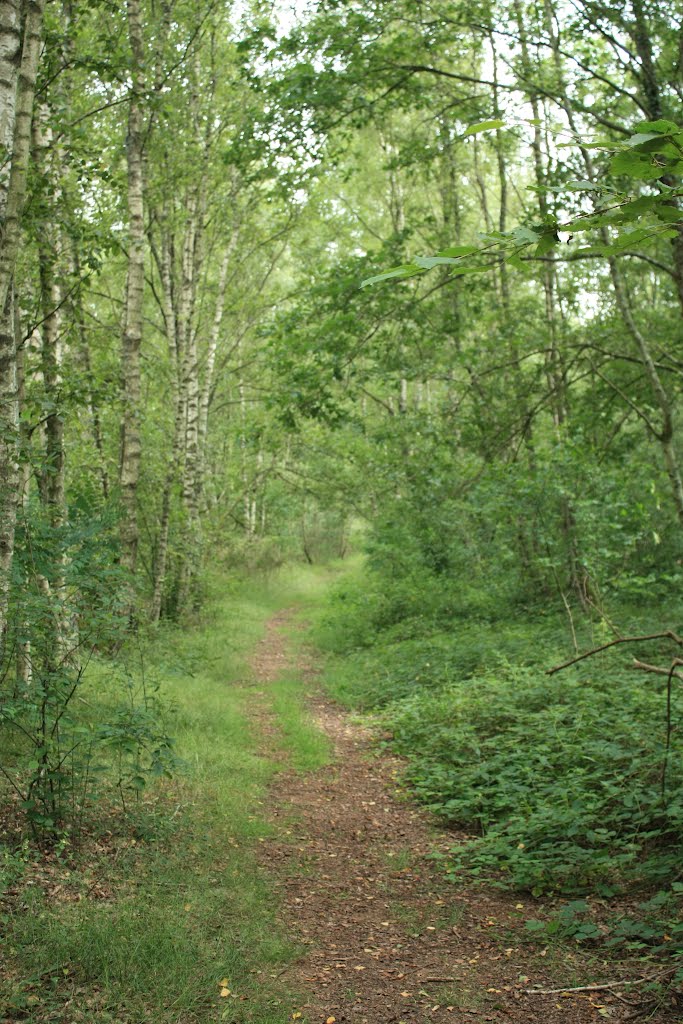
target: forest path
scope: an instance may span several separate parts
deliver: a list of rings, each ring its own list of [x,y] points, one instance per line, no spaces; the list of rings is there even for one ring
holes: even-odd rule
[[[283,634],[294,626],[294,612],[280,612],[270,620],[252,661],[254,686],[265,695],[283,673],[299,672],[307,682],[307,713],[330,741],[333,761],[323,769],[301,773],[287,767],[275,778],[266,811],[276,831],[260,845],[262,866],[274,879],[280,898],[279,920],[292,937],[303,945],[302,956],[283,974],[286,985],[303,996],[291,1019],[318,1024],[397,1024],[497,1022],[573,1022],[622,1019],[627,1008],[605,992],[556,995],[526,995],[524,988],[554,988],[594,981],[597,966],[563,948],[561,953],[517,943],[525,918],[534,914],[514,898],[477,888],[457,889],[445,881],[430,853],[453,845],[454,836],[437,832],[430,816],[407,799],[396,786],[403,762],[376,749],[370,732],[324,695],[316,683],[315,655],[302,644],[291,645]],[[254,711],[270,745],[277,730],[275,720],[259,703]]]

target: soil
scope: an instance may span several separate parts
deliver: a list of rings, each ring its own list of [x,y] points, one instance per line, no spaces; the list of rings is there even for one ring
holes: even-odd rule
[[[412,802],[399,783],[403,763],[380,749],[373,734],[320,691],[311,654],[290,655],[280,627],[291,621],[292,613],[281,613],[270,622],[252,663],[254,682],[262,691],[286,668],[297,667],[310,683],[310,712],[320,728],[329,738],[334,752],[330,766],[304,775],[285,768],[277,777],[270,794],[269,816],[276,826],[274,837],[261,845],[262,865],[275,878],[280,897],[281,923],[302,946],[301,956],[283,976],[288,988],[303,995],[292,1017],[296,1020],[342,1024],[481,1024],[513,1024],[624,1021],[632,1015],[637,991],[616,987],[612,991],[529,993],[528,989],[559,989],[625,978],[623,965],[607,965],[569,946],[544,949],[524,938],[524,920],[537,916],[534,901],[476,886],[462,887],[448,883],[432,855],[452,848],[458,837],[440,830],[432,817]],[[261,713],[260,722],[272,736],[273,722]],[[674,1019],[667,1014],[648,1017],[652,1020]]]

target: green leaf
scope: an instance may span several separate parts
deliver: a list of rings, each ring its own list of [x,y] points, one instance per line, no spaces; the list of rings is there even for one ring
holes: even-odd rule
[[[511,233],[516,241],[525,244],[530,244],[538,242],[541,237],[538,233],[524,226],[519,226]]]
[[[507,265],[512,267],[517,270],[523,271],[528,269],[516,253],[512,253],[505,261]]]
[[[606,186],[587,180],[576,180],[567,182],[565,186],[551,189],[554,191],[559,192],[566,191],[602,192]]]
[[[419,267],[428,270],[440,265],[461,265],[462,257],[478,251],[475,247],[469,247],[469,253],[462,253],[460,257],[447,256],[440,254],[436,256],[416,257],[414,263]]]
[[[662,119],[652,122],[642,122],[635,126],[636,133],[647,133],[670,134],[681,131],[681,127],[675,123],[667,120]]]
[[[641,146],[654,140],[660,141],[662,137],[660,134],[651,132],[633,134],[623,145],[627,148],[632,148]]]
[[[649,155],[631,150],[626,150],[616,154],[611,161],[611,171],[615,174],[621,174],[641,180],[654,180],[666,173],[666,168],[659,163],[654,161]]]
[[[479,251],[479,247],[472,245],[459,245],[440,250],[437,254],[438,257],[450,257],[455,258],[467,256]]]
[[[535,254],[537,256],[542,256],[551,250],[554,246],[558,244],[560,240],[556,232],[552,231],[543,234],[536,247]]]
[[[422,268],[413,263],[399,266],[381,274],[375,275],[362,281],[361,286],[362,288],[388,280],[394,279],[399,280],[411,277],[422,272]]]
[[[505,127],[505,122],[498,119],[493,119],[470,125],[463,134],[463,138],[484,132],[499,129]]]
[[[683,210],[671,205],[659,204],[655,206],[655,213],[659,220],[669,223],[676,223],[683,220]]]

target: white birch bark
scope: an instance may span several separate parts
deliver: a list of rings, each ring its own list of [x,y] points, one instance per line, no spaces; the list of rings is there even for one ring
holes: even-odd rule
[[[150,609],[150,621],[156,624],[160,618],[167,573],[172,488],[177,478],[182,451],[182,445],[185,417],[185,406],[182,376],[182,353],[179,347],[176,312],[173,299],[173,265],[171,236],[167,232],[162,234],[161,247],[161,284],[165,326],[172,372],[172,398],[174,413],[173,438],[171,457],[167,468],[162,495],[159,532],[155,561],[153,591]]]
[[[141,463],[140,411],[141,399],[140,357],[144,287],[144,259],[145,255],[143,149],[144,46],[140,0],[127,0],[129,42],[131,51],[131,87],[126,145],[127,165],[127,197],[129,236],[128,260],[122,343],[122,415],[120,477],[122,516],[120,535],[121,547],[121,565],[133,575],[137,566],[138,533],[137,497]]]
[[[205,506],[204,493],[205,489],[206,453],[209,413],[213,389],[216,358],[224,309],[227,278],[231,255],[236,245],[238,231],[234,229],[228,248],[223,257],[219,277],[215,311],[210,333],[207,349],[205,370],[201,388],[199,410],[198,435],[198,486],[200,502]]]
[[[44,0],[0,0],[0,184],[0,644],[4,645],[13,556],[19,480],[18,450],[19,440],[19,411],[17,377],[17,354],[14,294],[14,270],[21,241],[21,221],[26,193],[35,85],[40,55]],[[22,13],[24,28],[23,40],[21,36]]]

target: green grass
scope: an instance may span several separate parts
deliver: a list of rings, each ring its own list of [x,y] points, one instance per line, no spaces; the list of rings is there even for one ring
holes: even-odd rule
[[[304,701],[306,687],[300,676],[295,674],[285,673],[275,682],[271,690],[271,707],[276,716],[277,726],[282,736],[282,745],[291,766],[298,771],[307,771],[314,770],[330,762],[330,745],[328,740],[311,722],[306,712]]]
[[[156,637],[144,655],[153,670],[164,699],[175,708],[168,725],[187,768],[158,794],[148,793],[132,816],[136,827],[107,840],[111,852],[85,849],[80,861],[54,868],[67,885],[87,889],[90,878],[100,883],[109,898],[48,902],[38,886],[10,910],[6,923],[9,968],[3,988],[0,982],[0,1007],[11,1019],[71,1023],[82,1021],[169,1024],[218,1021],[283,1024],[297,1008],[295,995],[284,992],[277,976],[300,952],[276,916],[276,901],[268,876],[255,865],[255,848],[271,831],[261,812],[268,783],[277,767],[277,752],[267,757],[247,715],[249,691],[238,686],[248,673],[246,659],[262,634],[265,620],[281,607],[296,605],[304,611],[327,586],[329,572],[290,570],[266,584],[215,582],[202,624]],[[327,749],[320,734],[303,720],[303,683],[291,672],[273,685],[272,705],[294,768],[305,771],[325,762]],[[221,998],[219,981],[227,977],[232,995]],[[93,673],[92,686],[102,683],[101,665]]]

